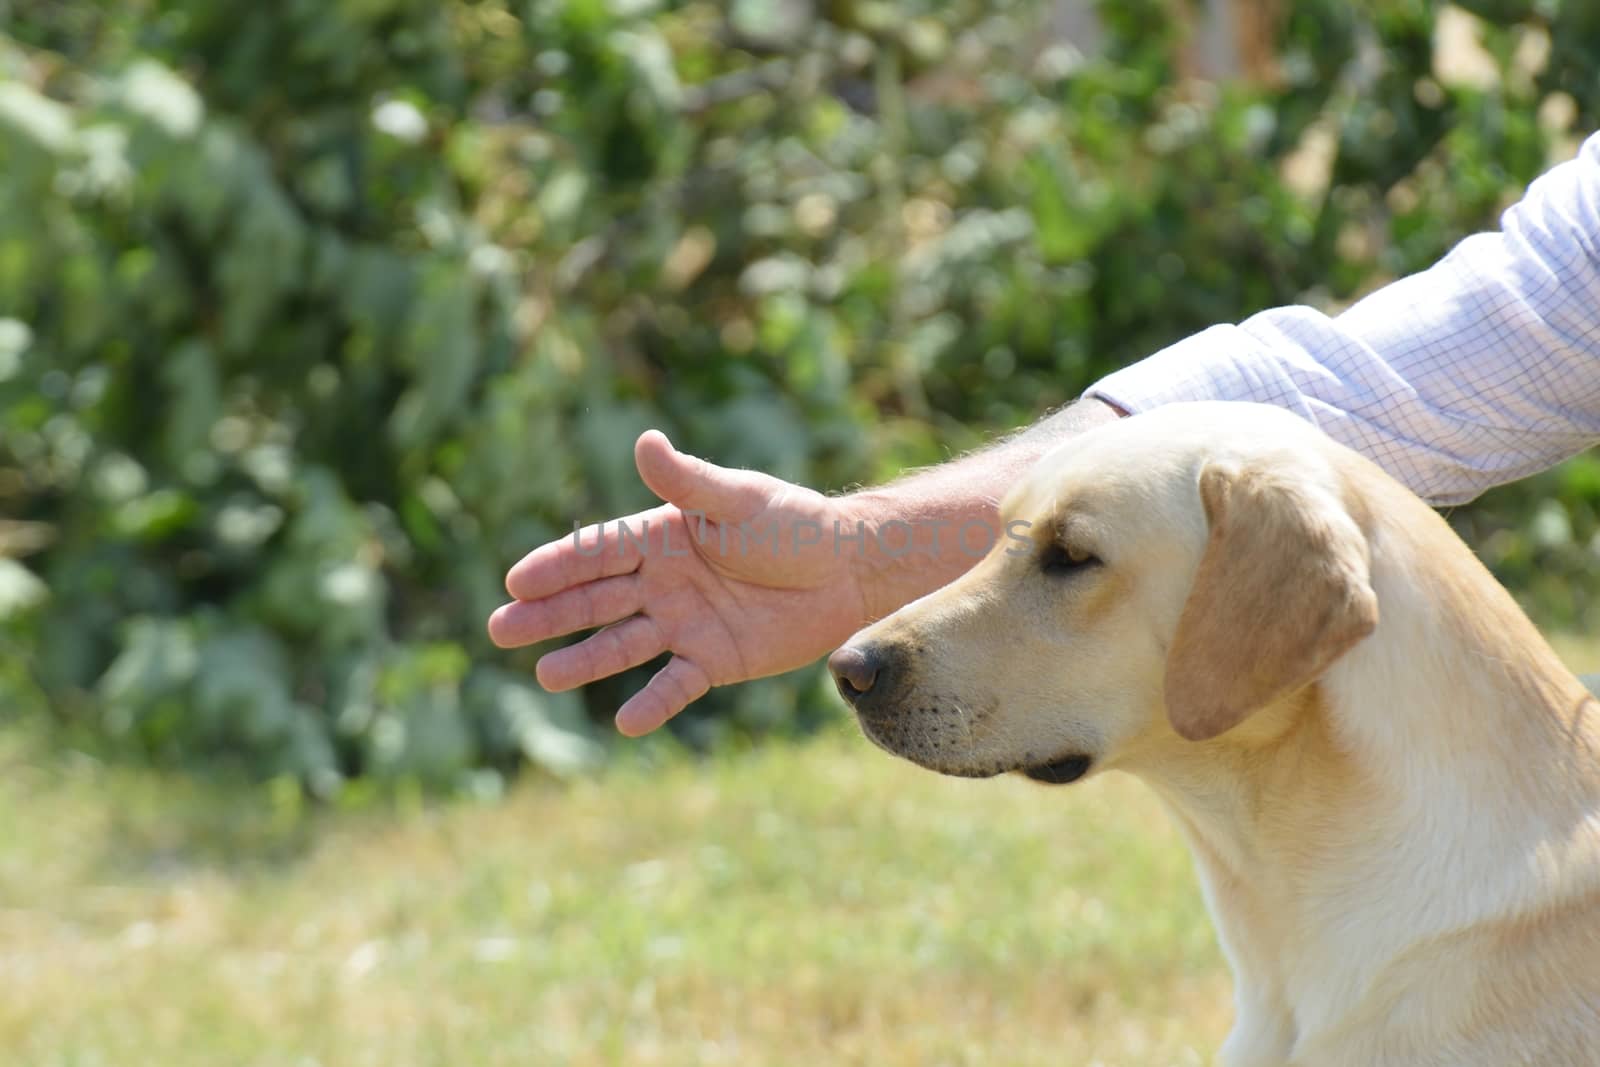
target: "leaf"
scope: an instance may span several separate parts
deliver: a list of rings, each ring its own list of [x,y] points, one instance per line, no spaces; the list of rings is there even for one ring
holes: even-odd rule
[[[292,670],[283,645],[263,629],[253,626],[226,630],[206,640],[201,647],[200,661],[194,684],[192,702],[198,732],[214,739],[237,737],[245,746],[269,751],[288,743],[295,713],[289,687]]]
[[[17,375],[22,369],[24,359],[33,341],[33,330],[24,322],[14,318],[0,317],[0,384]]]
[[[394,442],[411,449],[429,443],[447,421],[460,410],[476,372],[481,354],[481,338],[475,320],[479,289],[472,276],[457,263],[442,261],[435,263],[424,277],[419,301],[412,312],[400,354],[401,364],[414,371],[414,384],[404,393],[390,418],[389,431]]]
[[[7,622],[25,615],[46,602],[49,597],[49,590],[45,583],[18,561],[0,556],[0,622]]]
[[[157,126],[168,135],[177,139],[188,138],[197,132],[204,117],[204,106],[199,96],[191,86],[170,69],[160,63],[145,59],[134,63],[113,89],[116,100],[129,110]]]
[[[545,692],[517,676],[491,668],[479,668],[469,678],[466,691],[468,706],[533,764],[558,776],[572,776],[595,768],[604,757],[604,748],[594,739],[594,731],[583,715],[581,703],[571,693],[555,694]]]
[[[73,112],[67,106],[43,96],[21,82],[7,80],[0,82],[0,129],[14,137],[22,139],[43,153],[58,157],[66,154],[75,143]]]
[[[174,468],[181,470],[186,459],[197,452],[210,449],[208,439],[211,428],[222,414],[221,383],[214,352],[203,342],[189,338],[174,348],[162,367],[162,378],[169,400],[164,426],[164,445],[168,461]]]
[[[190,684],[198,669],[200,660],[193,624],[186,620],[146,617],[132,620],[127,626],[119,652],[98,683],[97,692],[113,716],[128,725],[139,715],[161,700],[175,696]]]
[[[193,497],[177,489],[164,488],[137,497],[119,506],[114,515],[113,528],[119,535],[141,541],[152,542],[164,540],[190,525],[197,516],[200,508]]]

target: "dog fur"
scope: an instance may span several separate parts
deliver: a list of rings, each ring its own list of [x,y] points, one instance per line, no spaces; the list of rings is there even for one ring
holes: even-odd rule
[[[1376,467],[1289,414],[1260,405],[1176,404],[1087,432],[1043,459],[1002,503],[1002,520],[1024,540],[1004,539],[968,575],[860,632],[836,655],[870,656],[876,671],[866,689],[840,683],[869,737],[888,750],[941,773],[978,776],[1064,765],[1132,772],[1157,790],[1188,843],[1236,985],[1236,1023],[1219,1057],[1226,1067],[1511,1067],[1589,1067],[1600,1062],[1600,708],[1507,594],[1432,510]]]

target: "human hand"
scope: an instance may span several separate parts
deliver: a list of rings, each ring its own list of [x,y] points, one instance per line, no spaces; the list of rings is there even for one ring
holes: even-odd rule
[[[711,688],[781,672],[810,663],[843,642],[870,619],[848,538],[861,530],[849,503],[758,472],[726,469],[675,450],[662,432],[650,430],[637,439],[634,461],[643,480],[665,505],[592,527],[535,549],[509,570],[506,584],[513,601],[496,610],[487,623],[491,639],[501,647],[519,647],[584,629],[606,627],[579,643],[545,654],[536,665],[537,680],[552,691],[571,689],[625,671],[670,650],[673,658],[616,713],[617,729],[632,737],[653,731]]]

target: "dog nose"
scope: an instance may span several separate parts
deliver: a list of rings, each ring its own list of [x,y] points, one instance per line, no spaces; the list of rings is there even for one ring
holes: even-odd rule
[[[830,655],[827,664],[841,695],[849,705],[855,706],[870,693],[877,682],[884,665],[882,654],[874,646],[860,647],[847,645],[838,649]]]

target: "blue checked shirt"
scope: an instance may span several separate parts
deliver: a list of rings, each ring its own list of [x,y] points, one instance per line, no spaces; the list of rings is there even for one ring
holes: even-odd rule
[[[1224,399],[1270,403],[1291,410],[1380,464],[1423,497],[1437,504],[1465,502],[1489,487],[1552,465],[1600,440],[1600,137],[1599,133],[1586,140],[1576,158],[1546,172],[1502,218],[1502,231],[1470,236],[1433,268],[1380,288],[1333,318],[1302,305],[1264,311],[1238,324],[1204,330],[1100,381],[1088,393],[1132,412],[1179,400]]]

